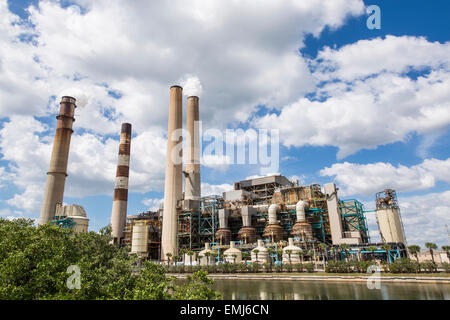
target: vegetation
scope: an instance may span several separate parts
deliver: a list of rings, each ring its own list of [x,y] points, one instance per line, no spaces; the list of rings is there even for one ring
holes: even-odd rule
[[[148,262],[141,264],[137,258],[128,254],[129,248],[118,248],[110,244],[110,227],[104,228],[98,233],[93,232],[76,234],[72,234],[65,229],[49,225],[34,227],[32,219],[18,219],[11,221],[0,218],[0,300],[16,299],[138,299],[142,300],[153,299],[218,299],[219,295],[208,286],[212,283],[205,271],[198,271],[181,284],[177,284],[174,277],[166,277],[166,270],[169,266],[158,265]],[[69,266],[77,266],[79,271],[79,289],[72,287],[77,281],[72,282],[77,273],[67,273]]]

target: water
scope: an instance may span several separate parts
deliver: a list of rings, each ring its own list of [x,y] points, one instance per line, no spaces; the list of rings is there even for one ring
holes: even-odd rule
[[[266,280],[234,280],[216,279],[213,288],[222,294],[222,299],[231,300],[337,300],[341,299],[360,300],[450,300],[450,284],[445,284],[402,283],[381,283],[381,289],[368,289],[365,282],[342,282],[318,281]]]

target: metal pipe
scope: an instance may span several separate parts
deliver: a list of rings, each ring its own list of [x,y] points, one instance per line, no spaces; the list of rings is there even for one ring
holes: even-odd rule
[[[111,220],[113,243],[118,245],[124,237],[124,229],[126,224],[128,191],[129,169],[130,158],[131,134],[132,126],[128,123],[123,123],[121,129],[118,161],[114,194]]]
[[[278,223],[277,219],[277,215],[276,214],[280,207],[279,204],[271,204],[269,207],[268,211],[269,225],[276,224]]]
[[[178,222],[177,215],[178,202],[182,197],[182,106],[182,88],[179,86],[171,86],[170,91],[167,149],[164,194],[164,202],[161,247],[161,260],[167,260],[167,253],[171,253],[174,256],[178,255],[177,232],[177,226]]]
[[[307,208],[308,204],[306,201],[300,200],[299,200],[296,205],[296,212],[297,222],[306,222],[305,209]]]
[[[72,127],[74,120],[75,122],[74,111],[76,107],[76,98],[65,96],[61,98],[60,107],[60,111],[57,117],[57,124],[49,170],[47,173],[47,178],[45,191],[40,214],[39,225],[47,224],[55,215],[56,207],[57,203],[62,204],[66,177],[71,136],[73,132]]]

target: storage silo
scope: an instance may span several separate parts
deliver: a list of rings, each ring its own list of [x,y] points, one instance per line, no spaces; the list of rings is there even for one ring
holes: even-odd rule
[[[401,243],[406,244],[403,226],[397,198],[395,190],[387,189],[383,191],[376,194],[376,216],[382,240],[385,243]]]
[[[143,221],[136,221],[133,226],[132,231],[131,253],[137,254],[140,257],[147,257],[148,253],[148,228],[147,224]]]

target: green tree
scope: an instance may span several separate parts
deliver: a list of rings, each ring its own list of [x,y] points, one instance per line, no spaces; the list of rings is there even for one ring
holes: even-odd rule
[[[367,246],[367,251],[370,251],[371,253],[371,260],[374,261],[375,259],[375,254],[374,254],[377,249],[377,247],[375,246],[369,246],[368,248]]]
[[[111,244],[111,227],[102,228],[99,233],[89,232],[72,234],[69,230],[47,224],[35,228],[32,220],[18,219],[11,221],[0,218],[0,300],[15,299],[33,300],[38,299],[86,299],[90,300],[103,299],[172,299],[180,292],[187,292],[187,298],[208,298],[213,299],[217,296],[209,287],[211,282],[201,275],[197,275],[182,285],[177,285],[172,277],[166,277],[165,267],[148,262],[144,262],[142,266],[138,267],[138,258],[134,255],[129,256],[129,247],[120,248]],[[78,274],[70,274],[66,272],[70,266],[77,266],[79,271],[80,288],[70,289],[67,284],[71,277]],[[196,290],[186,290],[192,287]]]
[[[255,259],[256,261],[255,260],[256,268],[256,272],[258,272],[258,257],[259,249],[254,249],[253,251],[255,254]]]
[[[387,244],[383,244],[382,246],[381,244],[381,249],[383,249],[385,251],[386,255],[386,262],[389,263],[389,251],[391,250],[391,246]]]
[[[287,250],[285,251],[288,256],[289,265],[291,265],[291,256],[293,251],[291,250]]]
[[[324,267],[325,270],[326,268],[326,260],[328,259],[327,254],[327,245],[324,243],[319,243],[318,246],[319,252],[321,253]]]
[[[412,245],[408,246],[408,249],[409,253],[415,257],[418,263],[419,263],[418,253],[419,253],[421,249],[420,246],[416,245]]]
[[[207,266],[207,270],[209,267],[209,262],[211,254],[212,253],[208,251],[206,252],[205,253],[206,260]]]
[[[267,250],[269,258],[269,269],[271,273],[272,271],[272,255],[275,251],[276,250],[272,247],[268,247],[270,248],[267,248]]]
[[[435,263],[433,251],[434,250],[438,248],[436,244],[435,243],[427,242],[426,244],[425,242],[425,247],[428,248],[431,256],[433,265],[435,265]]]
[[[350,248],[349,244],[343,243],[339,245],[339,247],[340,251],[344,251],[345,257],[345,261],[349,262],[348,261],[348,249]]]
[[[166,253],[167,259],[167,265],[169,266],[170,265],[170,261],[172,256],[172,253]]]

